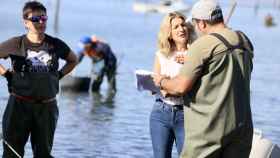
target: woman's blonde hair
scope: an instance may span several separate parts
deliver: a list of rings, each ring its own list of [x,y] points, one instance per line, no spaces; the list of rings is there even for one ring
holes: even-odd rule
[[[185,21],[186,19],[186,17],[181,13],[176,11],[168,14],[164,17],[162,22],[160,28],[158,35],[158,47],[161,53],[166,56],[169,56],[173,49],[175,44],[171,37],[171,24],[172,20],[176,18],[180,18]],[[194,41],[195,35],[193,27],[191,23],[186,23],[186,25],[188,29],[188,41],[185,45],[190,44]]]

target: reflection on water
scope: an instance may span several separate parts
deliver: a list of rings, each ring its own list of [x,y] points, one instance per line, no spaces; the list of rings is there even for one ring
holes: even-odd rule
[[[70,100],[74,102],[77,101],[77,96],[82,97],[79,99],[87,97],[91,98],[90,99],[90,104],[92,104],[94,108],[94,106],[104,106],[113,108],[114,106],[114,98],[116,94],[116,93],[109,91],[105,93],[107,94],[103,94],[99,92],[74,92],[70,90],[66,90],[68,91],[64,91],[61,93],[61,97],[65,97]]]
[[[104,95],[99,92],[82,93],[72,92],[68,90],[69,91],[64,91],[61,96],[61,97],[65,98],[64,97],[69,101],[71,105],[76,106],[80,106],[77,104],[84,104],[84,100],[88,100],[87,104],[90,106],[89,110],[92,115],[93,118],[96,118],[93,120],[102,121],[110,120],[113,114],[114,102],[114,98],[116,94],[109,91]],[[79,96],[78,100],[77,97],[77,96]]]
[[[132,104],[132,102],[125,104],[120,104],[120,98],[127,98],[122,100],[130,99],[126,96],[120,96],[119,93],[114,94],[110,93],[109,94],[97,93],[76,93],[63,91],[59,97],[60,103],[60,109],[63,109],[63,113],[61,112],[57,130],[54,151],[54,155],[61,155],[64,157],[87,157],[106,157],[110,158],[115,157],[137,157],[142,158],[144,154],[147,158],[151,157],[151,144],[146,125],[148,121],[148,113],[135,110],[135,107],[143,105],[139,104]]]
[[[90,94],[92,102],[92,105],[95,106],[104,106],[112,108],[114,107],[114,98],[116,94],[116,93],[108,91],[105,96],[103,95],[99,92],[91,92]]]

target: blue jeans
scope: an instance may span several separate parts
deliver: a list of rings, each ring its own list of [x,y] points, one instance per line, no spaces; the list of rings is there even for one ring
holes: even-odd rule
[[[150,132],[151,136],[154,155],[154,158],[171,158],[173,145],[174,141],[175,141],[177,149],[178,155],[181,153],[183,146],[185,133],[184,132],[184,114],[182,109],[180,110],[174,110],[171,105],[165,103],[160,101],[156,101],[150,116]]]

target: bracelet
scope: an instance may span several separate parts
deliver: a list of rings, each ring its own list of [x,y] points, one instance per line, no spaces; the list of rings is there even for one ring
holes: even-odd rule
[[[164,89],[162,87],[162,83],[164,79],[168,79],[165,77],[161,78],[161,79],[159,83],[159,88],[162,89]]]

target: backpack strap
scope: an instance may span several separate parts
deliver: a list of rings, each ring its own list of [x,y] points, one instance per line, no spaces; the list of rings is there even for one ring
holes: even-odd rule
[[[246,42],[248,45],[251,51],[254,51],[254,48],[251,42],[247,36],[241,31],[240,32],[239,30],[235,32],[240,36],[241,36],[241,40],[243,36],[244,37],[246,41]]]
[[[249,49],[245,47],[245,43],[248,44],[250,50],[248,51],[253,51],[254,49],[254,48],[251,42],[247,36],[242,32],[240,31],[236,31],[236,33],[238,37],[239,43],[237,45],[233,45],[228,42],[223,36],[217,33],[213,33],[209,34],[212,35],[219,39],[228,49],[247,49],[245,50]],[[246,42],[243,40],[243,36],[245,38]]]
[[[212,35],[219,39],[227,48],[232,50],[237,49],[244,49],[244,45],[243,47],[244,43],[243,40],[240,34],[237,33],[239,42],[237,45],[233,45],[228,42],[228,40],[227,40],[221,35],[217,33],[212,33],[209,35]]]
[[[221,35],[217,33],[211,33],[210,35],[214,36],[220,40],[227,48],[232,49],[233,45],[232,45]]]

